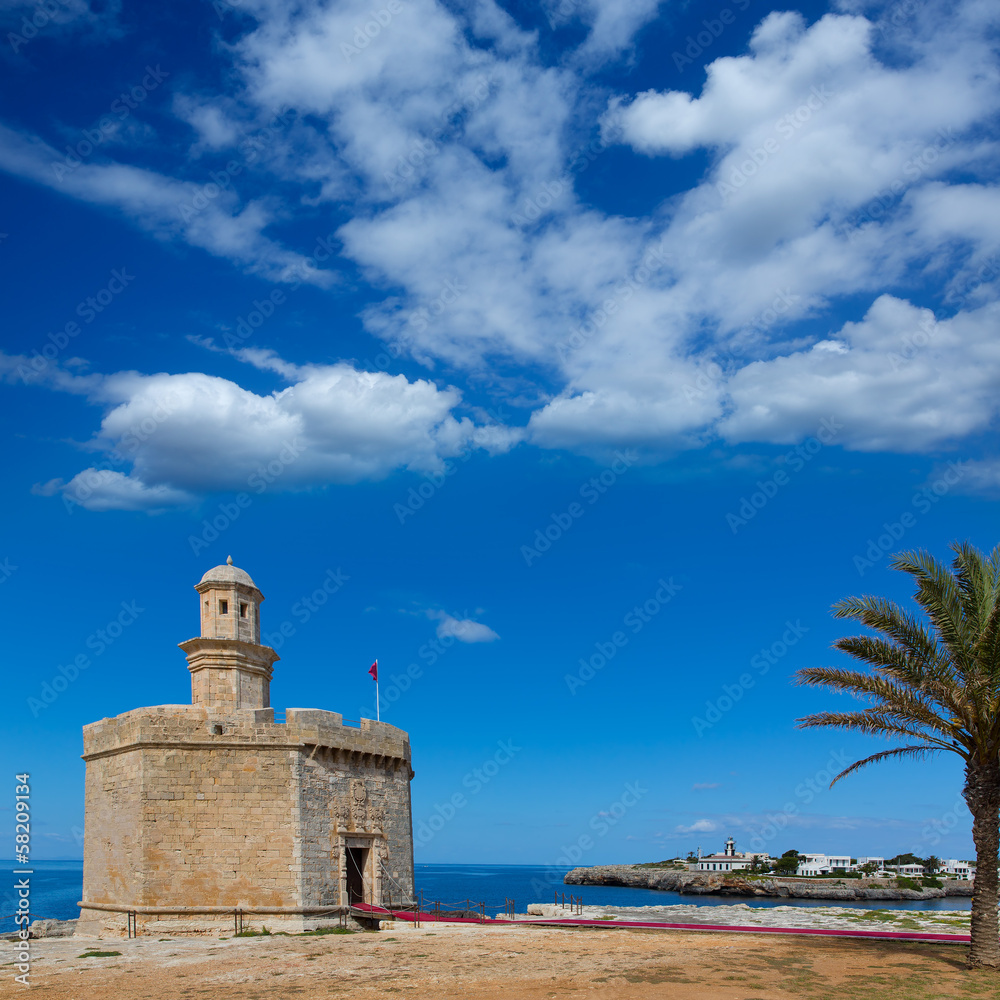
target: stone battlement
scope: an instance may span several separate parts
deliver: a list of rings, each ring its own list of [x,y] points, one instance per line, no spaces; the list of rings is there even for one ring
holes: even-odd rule
[[[209,750],[243,746],[294,749],[315,747],[385,758],[409,764],[411,757],[407,733],[391,725],[363,718],[359,727],[344,725],[342,714],[326,710],[287,708],[285,722],[274,722],[274,708],[237,710],[196,705],[162,705],[139,708],[89,724],[83,728],[84,761],[137,749],[181,745]]]

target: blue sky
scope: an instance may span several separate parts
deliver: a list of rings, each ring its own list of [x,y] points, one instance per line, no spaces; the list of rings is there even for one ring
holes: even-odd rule
[[[886,569],[889,552],[920,545],[943,557],[956,537],[993,547],[1000,466],[994,435],[999,394],[996,8],[986,3],[846,3],[773,10],[756,0],[708,5],[572,0],[526,5],[241,0],[149,5],[52,0],[47,7],[5,0],[0,105],[0,248],[7,284],[2,356],[6,477],[2,584],[9,677],[3,760],[32,774],[37,855],[79,857],[83,809],[82,725],[139,706],[189,701],[189,674],[177,645],[197,629],[195,582],[230,553],[264,591],[263,630],[279,650],[271,701],[372,716],[371,659],[382,664],[383,719],[411,732],[418,862],[594,863],[658,859],[735,837],[741,848],[970,857],[972,846],[956,763],[890,764],[826,789],[831,766],[880,747],[853,736],[795,729],[795,719],[839,700],[788,683],[796,668],[840,661],[829,605],[852,592],[909,597],[906,581]]]

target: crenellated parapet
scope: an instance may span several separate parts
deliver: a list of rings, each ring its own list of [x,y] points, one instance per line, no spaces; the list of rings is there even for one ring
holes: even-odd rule
[[[199,705],[164,705],[139,708],[84,726],[84,761],[136,750],[155,748],[199,749],[207,751],[248,747],[265,747],[310,752],[324,751],[344,766],[360,764],[382,767],[409,767],[411,758],[408,733],[381,721],[362,719],[358,725],[345,725],[341,714],[325,710],[293,708],[286,710],[284,722],[276,721],[274,708],[237,710]]]

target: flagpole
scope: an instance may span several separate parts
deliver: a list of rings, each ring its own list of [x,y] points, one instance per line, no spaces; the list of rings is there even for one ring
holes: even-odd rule
[[[376,675],[376,707],[377,721],[381,722],[380,721],[380,715],[379,692],[379,683]]]

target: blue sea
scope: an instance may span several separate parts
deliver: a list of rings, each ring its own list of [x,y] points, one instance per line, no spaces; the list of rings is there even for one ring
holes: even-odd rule
[[[18,905],[18,897],[14,884],[23,879],[29,879],[31,913],[32,919],[71,919],[79,916],[77,904],[82,895],[83,870],[81,860],[33,861],[29,866],[22,866],[10,861],[5,866],[5,874],[0,877],[0,931],[7,932],[17,929],[13,918]],[[25,875],[25,869],[34,874]]]
[[[470,901],[472,909],[484,902],[487,915],[503,912],[506,898],[512,898],[519,913],[531,902],[550,902],[563,895],[581,897],[585,905],[643,906],[684,904],[709,907],[747,901],[756,907],[845,905],[866,909],[971,909],[971,899],[959,897],[921,901],[871,901],[847,903],[819,900],[790,900],[712,896],[693,896],[664,891],[596,886],[565,886],[561,877],[570,869],[524,865],[417,864],[415,868],[416,885],[427,908],[437,900],[449,908]],[[34,918],[70,919],[78,916],[77,904],[82,894],[82,860],[36,861],[31,865],[31,911]],[[18,902],[13,884],[25,875],[9,862],[6,875],[0,885],[3,902],[0,906],[0,930],[8,932],[16,928],[12,919]]]
[[[745,902],[755,907],[843,905],[867,909],[971,909],[971,900],[966,897],[952,897],[922,901],[868,901],[848,902],[824,900],[797,900],[720,896],[683,895],[668,891],[601,886],[564,885],[562,876],[571,869],[522,865],[469,865],[417,864],[415,868],[416,889],[423,892],[423,902],[439,900],[452,904],[470,899],[474,903],[485,902],[488,915],[503,911],[505,897],[513,898],[518,913],[530,902],[553,902],[557,893],[560,901],[564,892],[568,903],[570,895],[581,897],[584,905],[640,906],[697,905],[707,907]]]

